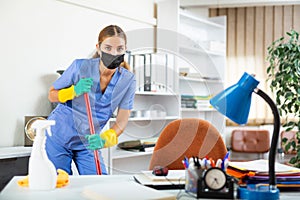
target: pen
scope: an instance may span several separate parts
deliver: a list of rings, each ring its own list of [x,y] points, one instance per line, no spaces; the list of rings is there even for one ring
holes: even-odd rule
[[[211,158],[209,158],[210,163],[211,167],[215,167],[215,161]]]
[[[189,166],[189,162],[187,157],[185,155],[184,160],[185,164],[188,169]]]
[[[206,164],[207,160],[208,159],[204,158],[201,160],[201,164],[203,170],[204,169],[206,168]]]
[[[184,160],[182,160],[183,165],[186,170],[187,167]]]
[[[221,168],[222,168],[222,159],[218,159],[216,163],[216,167]]]
[[[227,159],[225,159],[224,162],[224,167],[223,169],[226,173],[227,168],[229,164],[229,160]]]
[[[223,171],[224,170],[225,171],[226,170],[225,167],[225,161],[227,160],[228,163],[229,154],[229,150],[224,157],[221,167]],[[226,166],[226,168],[227,168],[227,167]]]

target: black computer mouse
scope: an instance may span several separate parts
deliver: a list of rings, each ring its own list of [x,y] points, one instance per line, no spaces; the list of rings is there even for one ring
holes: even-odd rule
[[[156,176],[167,176],[168,174],[168,168],[166,167],[159,166],[155,166],[153,169],[152,174]]]

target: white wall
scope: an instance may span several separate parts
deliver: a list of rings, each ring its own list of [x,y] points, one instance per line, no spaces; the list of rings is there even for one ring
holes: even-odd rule
[[[0,88],[1,93],[0,106],[0,147],[24,145],[24,116],[29,115],[48,115],[51,110],[51,105],[47,98],[48,90],[51,85],[58,77],[56,70],[68,67],[75,58],[83,58],[90,57],[95,48],[99,31],[107,25],[112,24],[116,24],[122,27],[124,31],[129,33],[128,43],[129,48],[141,45],[148,46],[154,45],[153,25],[155,25],[155,19],[153,19],[153,13],[154,6],[152,0],[131,0],[127,1],[117,0],[106,1],[102,0],[91,0],[87,1],[73,0],[76,4],[72,4],[67,1],[45,0],[0,0],[0,25],[1,29],[0,46],[1,69]],[[135,33],[147,32],[147,35],[143,34],[143,40],[139,39]],[[145,45],[136,42],[144,41]],[[135,40],[130,41],[135,34]],[[85,6],[81,6],[85,2]]]

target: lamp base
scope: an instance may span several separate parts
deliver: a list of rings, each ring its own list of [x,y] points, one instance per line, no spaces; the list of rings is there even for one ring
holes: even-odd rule
[[[237,190],[237,198],[240,199],[247,199],[251,200],[255,199],[272,200],[276,200],[280,199],[279,193],[279,189],[277,188],[271,191],[268,185],[256,184],[248,184],[246,188],[244,187],[239,187]]]

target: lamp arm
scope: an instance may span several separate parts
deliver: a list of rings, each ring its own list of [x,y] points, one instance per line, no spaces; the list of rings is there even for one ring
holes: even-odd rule
[[[271,109],[273,113],[274,117],[274,126],[271,144],[269,154],[269,185],[270,189],[276,189],[276,184],[275,165],[275,161],[277,145],[279,136],[280,126],[280,119],[278,110],[276,105],[272,99],[264,92],[261,90],[257,88],[254,91],[255,93],[261,97],[267,102]]]

